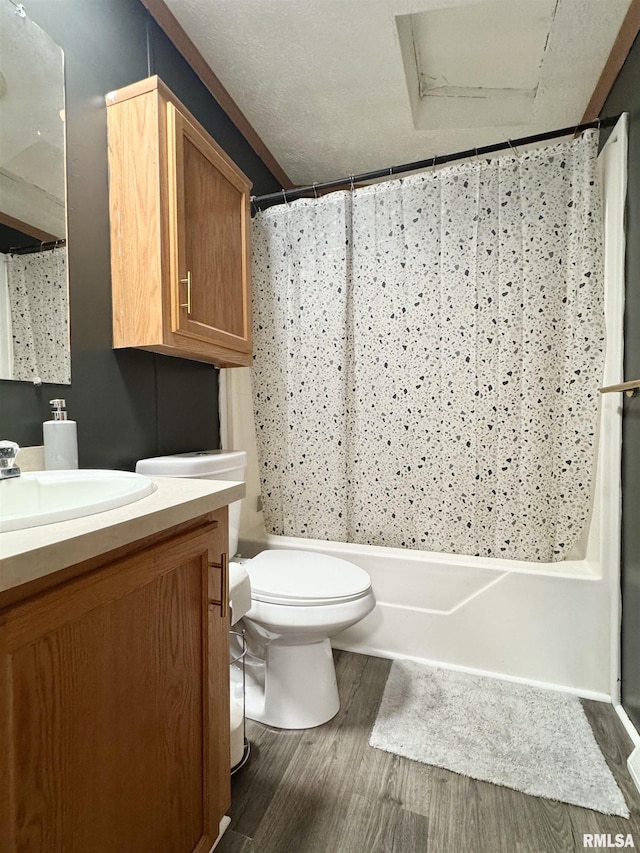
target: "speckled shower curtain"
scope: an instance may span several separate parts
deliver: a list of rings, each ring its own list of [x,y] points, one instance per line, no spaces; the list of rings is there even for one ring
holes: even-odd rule
[[[594,469],[598,384],[602,375],[604,351],[603,280],[600,188],[596,170],[597,133],[589,132],[579,139],[523,154],[455,165],[435,172],[270,208],[254,219],[254,406],[265,521],[271,532],[284,535],[534,561],[558,561],[569,555],[588,518]]]
[[[71,380],[70,371],[66,261],[66,247],[58,247],[52,250],[19,255],[7,255],[7,281],[9,293],[13,344],[13,378],[19,380],[32,380],[37,377],[45,377],[47,382],[68,384]]]

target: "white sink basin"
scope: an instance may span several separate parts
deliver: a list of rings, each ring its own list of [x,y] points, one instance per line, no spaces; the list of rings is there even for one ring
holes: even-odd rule
[[[127,505],[153,493],[157,488],[150,479],[140,474],[113,470],[80,470],[25,472],[20,477],[0,480],[0,532],[7,532],[81,517]]]

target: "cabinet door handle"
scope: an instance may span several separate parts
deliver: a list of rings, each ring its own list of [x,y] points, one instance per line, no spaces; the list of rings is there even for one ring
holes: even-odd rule
[[[187,284],[187,302],[179,304],[181,308],[186,308],[189,316],[192,312],[192,276],[191,271],[187,271],[186,278],[180,278],[180,284]]]
[[[210,604],[215,605],[220,607],[220,614],[222,618],[226,618],[228,611],[229,583],[229,578],[228,555],[224,551],[221,555],[221,563],[209,562],[209,568],[217,568],[221,570],[220,589],[220,596],[219,600],[211,600]]]

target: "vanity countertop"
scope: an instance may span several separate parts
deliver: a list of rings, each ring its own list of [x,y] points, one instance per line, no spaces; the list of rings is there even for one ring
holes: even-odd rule
[[[0,534],[0,593],[51,574],[214,511],[244,497],[246,484],[219,480],[151,477],[157,488],[153,494],[125,506],[75,519]]]

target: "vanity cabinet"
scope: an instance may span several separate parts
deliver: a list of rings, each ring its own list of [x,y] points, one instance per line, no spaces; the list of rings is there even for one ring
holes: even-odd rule
[[[166,534],[160,534],[91,562],[86,572],[0,611],[0,719],[2,767],[0,774],[0,850],[16,853],[208,853],[219,834],[219,823],[230,803],[229,747],[227,512],[225,508]]]
[[[107,95],[113,320],[113,348],[136,347],[226,367],[251,364],[250,217],[250,181],[156,76]]]

